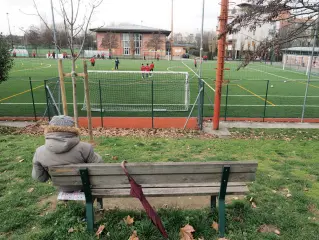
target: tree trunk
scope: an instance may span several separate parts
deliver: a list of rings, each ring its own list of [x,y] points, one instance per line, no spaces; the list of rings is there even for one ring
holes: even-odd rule
[[[73,95],[73,103],[74,115],[75,127],[78,127],[78,115],[77,100],[76,83],[75,71],[76,67],[75,62],[75,58],[73,55],[72,60],[72,79]]]

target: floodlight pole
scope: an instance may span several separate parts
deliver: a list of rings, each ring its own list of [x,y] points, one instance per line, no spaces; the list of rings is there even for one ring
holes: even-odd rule
[[[203,39],[204,23],[204,14],[205,0],[203,0],[202,5],[203,3],[202,8],[202,18],[201,33],[201,37],[200,52],[200,65],[199,78],[202,78],[202,66],[203,60],[202,62],[203,54]]]
[[[173,60],[173,41],[174,43],[173,36],[173,23],[174,7],[173,9],[174,5],[174,0],[172,0],[171,3],[171,32],[170,47],[170,60]]]
[[[312,53],[310,57],[310,64],[309,69],[307,73],[307,81],[305,93],[303,106],[302,113],[301,122],[305,121],[304,120],[305,111],[307,99],[309,85],[311,77],[312,64],[313,60],[314,52],[316,44],[318,31],[319,23],[319,12],[317,17],[315,27],[315,31],[313,39]]]
[[[52,0],[50,1],[51,3],[51,10],[52,16],[53,32],[53,36],[55,44],[55,50],[57,58],[58,60],[58,53],[57,44],[56,29],[54,15],[53,1]]]
[[[218,131],[219,127],[220,113],[221,99],[221,95],[222,85],[224,74],[224,59],[225,55],[226,39],[226,34],[225,34],[228,17],[228,8],[229,0],[222,0],[221,3],[221,11],[219,19],[220,23],[219,24],[219,34],[224,34],[219,38],[218,43],[218,52],[217,69],[216,73],[215,92],[214,106],[213,125],[213,129]]]
[[[11,40],[11,44],[12,50],[14,48],[13,44],[13,40],[11,31],[9,17],[9,13],[5,13],[7,14],[7,18],[9,31],[10,36]]]

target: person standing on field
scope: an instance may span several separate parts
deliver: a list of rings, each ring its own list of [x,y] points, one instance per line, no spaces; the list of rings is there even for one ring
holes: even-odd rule
[[[150,65],[150,71],[153,72],[154,68],[154,64],[153,61]],[[150,73],[150,77],[152,74],[152,73]]]
[[[95,60],[94,55],[90,60],[92,68],[93,67],[95,66]]]
[[[194,65],[196,69],[197,67],[197,61],[195,57],[194,61]]]
[[[145,73],[145,68],[144,64],[142,64],[140,69],[142,72],[142,77],[144,80],[145,75],[144,71]]]
[[[115,70],[118,70],[119,62],[120,64],[118,57],[116,57],[115,64]]]
[[[150,70],[150,67],[148,63],[147,64],[145,67],[146,74],[146,78],[148,78]]]

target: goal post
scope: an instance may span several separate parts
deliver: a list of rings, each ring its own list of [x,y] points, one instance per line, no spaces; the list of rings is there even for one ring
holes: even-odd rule
[[[186,72],[179,72],[157,71],[152,72],[132,71],[92,71],[88,71],[89,79],[89,85],[91,101],[91,111],[116,111],[120,112],[125,111],[137,112],[152,111],[188,111],[190,103],[190,91],[188,73]],[[84,100],[83,110],[86,110],[86,105]]]

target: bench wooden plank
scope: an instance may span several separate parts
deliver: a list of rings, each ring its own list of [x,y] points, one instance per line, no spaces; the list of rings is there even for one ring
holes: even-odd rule
[[[149,163],[127,163],[126,166],[130,174],[135,175],[145,174],[146,173],[150,175],[165,174],[178,174],[182,173],[186,174],[203,173],[221,173],[224,165],[231,165],[231,172],[256,172],[257,168],[257,162],[251,161],[238,162],[230,161],[224,161],[222,162],[181,162],[177,163],[173,162]],[[79,168],[88,168],[90,176],[99,175],[119,175],[124,174],[122,169],[119,164],[102,163],[100,164],[80,164],[74,165],[56,166],[50,167],[50,176],[71,176],[69,175],[79,176]]]
[[[215,174],[173,174],[151,175],[132,175],[132,176],[138,184],[152,184],[191,183],[203,183],[216,182],[220,181],[222,173]],[[129,184],[127,177],[124,175],[110,175],[108,176],[90,176],[90,184],[93,185],[93,188],[107,188],[107,186],[122,184]],[[52,176],[52,180],[54,185],[59,186],[82,186],[82,182],[80,176]],[[255,173],[230,173],[229,182],[247,182],[255,180]]]
[[[146,196],[156,197],[171,196],[203,196],[218,195],[220,187],[207,187],[185,188],[143,188],[143,191]],[[98,197],[108,198],[115,197],[130,197],[130,189],[92,189],[92,195]],[[243,194],[249,191],[247,186],[229,186],[227,189],[227,194]]]

